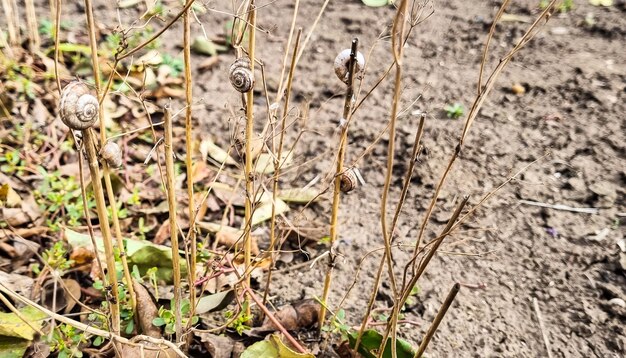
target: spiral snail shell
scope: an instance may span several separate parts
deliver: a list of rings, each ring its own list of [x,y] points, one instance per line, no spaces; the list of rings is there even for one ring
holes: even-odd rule
[[[99,153],[101,157],[109,166],[113,168],[119,168],[122,164],[122,153],[119,145],[114,142],[108,141],[101,149]]]
[[[339,53],[335,59],[334,63],[334,67],[335,73],[339,79],[345,83],[347,83],[349,79],[348,77],[349,73],[349,65],[351,49],[345,49]],[[357,51],[356,58],[355,70],[355,74],[360,73],[364,69],[365,65],[365,59],[362,53]]]
[[[60,101],[60,115],[62,122],[72,129],[79,130],[83,130],[93,126],[98,118],[98,111],[99,103],[96,97],[91,94],[87,86],[81,82],[77,81],[73,81],[63,88]]]
[[[360,179],[359,177],[360,175],[357,168],[349,168],[340,174],[340,188],[341,192],[345,193],[349,193],[355,189],[359,186]]]
[[[254,78],[254,74],[251,69],[251,63],[249,57],[240,57],[230,66],[229,73],[229,79],[234,88],[238,91],[242,93],[246,93],[253,89],[255,81]]]

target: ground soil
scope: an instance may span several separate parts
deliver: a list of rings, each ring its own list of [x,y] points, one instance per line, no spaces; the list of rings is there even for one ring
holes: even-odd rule
[[[625,152],[626,72],[624,53],[625,6],[622,0],[608,8],[593,7],[586,1],[577,1],[573,10],[554,15],[537,36],[514,59],[502,75],[477,118],[437,202],[437,206],[426,230],[426,242],[439,232],[462,197],[468,194],[470,207],[518,171],[527,168],[486,203],[447,240],[418,284],[420,292],[404,314],[419,325],[401,325],[402,337],[418,343],[454,282],[464,284],[428,349],[428,357],[548,357],[542,333],[549,340],[553,357],[623,357],[626,353],[626,309],[611,299],[626,299],[626,261],[616,242],[624,237]],[[397,242],[406,246],[393,250],[398,276],[407,262],[436,185],[458,141],[466,117],[448,119],[443,107],[459,101],[467,110],[475,97],[482,49],[499,2],[459,1],[435,2],[433,14],[417,28],[406,45],[401,108],[411,107],[399,118],[390,205],[397,203],[420,112],[427,112],[423,143],[427,150],[418,161],[397,231]],[[333,168],[340,114],[343,106],[343,86],[332,73],[333,58],[357,36],[368,62],[362,88],[369,89],[392,62],[387,29],[394,13],[393,8],[366,8],[358,0],[331,2],[320,21],[297,68],[293,91],[293,108],[302,116],[290,127],[289,141],[300,131],[305,131],[295,150],[295,162],[302,165],[283,176],[284,186],[302,186],[318,175],[326,179]],[[334,310],[355,279],[357,268],[361,271],[343,306],[350,324],[358,325],[366,306],[381,253],[382,242],[380,223],[380,200],[386,167],[387,134],[362,159],[358,156],[374,142],[388,122],[393,88],[390,77],[362,104],[350,126],[347,162],[358,166],[367,184],[342,199],[337,260],[329,304]],[[239,111],[240,99],[227,83],[227,71],[234,54],[220,54],[220,63],[210,71],[194,70],[194,115],[201,129],[223,147],[229,146],[234,122],[230,110]],[[275,93],[293,8],[292,1],[275,1],[260,8],[258,23],[268,34],[258,33],[258,59],[264,63],[269,91]],[[272,294],[284,302],[321,295],[325,265],[323,259],[313,266],[284,266],[274,277]],[[515,44],[529,23],[508,20],[497,27],[485,73],[489,74],[505,51]],[[287,216],[298,225],[326,226],[330,214],[329,200],[302,211],[294,210]],[[322,1],[302,0],[298,24],[308,33]],[[209,34],[220,33],[228,15],[212,12],[199,16]],[[520,200],[600,209],[596,215],[521,204]],[[538,13],[537,1],[523,1],[514,3],[507,12],[531,19]],[[163,49],[179,55],[180,27],[175,26],[163,39]],[[390,291],[386,276],[375,307],[388,307]],[[299,247],[313,258],[325,252],[323,246],[308,245]],[[103,17],[116,18],[113,2],[97,7]],[[259,91],[257,118],[263,119],[265,102]],[[536,300],[543,317],[543,332],[532,300]],[[211,1],[207,4],[217,10],[233,10]],[[517,96],[511,89],[517,83],[526,93]],[[584,21],[592,13],[595,25]],[[194,67],[203,59],[194,55]],[[292,265],[306,255],[300,253]],[[202,31],[196,23],[192,31]]]

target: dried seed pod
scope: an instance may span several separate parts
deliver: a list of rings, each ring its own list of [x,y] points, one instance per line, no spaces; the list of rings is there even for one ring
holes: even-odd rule
[[[61,94],[60,105],[60,115],[61,119],[69,128],[77,130],[83,130],[92,127],[98,118],[98,113],[99,103],[96,97],[91,94],[87,86],[81,82],[77,81],[73,81],[64,88]]]
[[[351,49],[345,49],[339,53],[335,59],[334,64],[334,69],[336,74],[339,79],[345,83],[347,83],[349,79],[349,65]],[[364,69],[365,65],[365,61],[364,57],[361,52],[357,51],[356,58],[355,70],[355,74],[359,74]]]
[[[230,67],[229,72],[229,79],[234,88],[238,91],[244,93],[248,92],[253,89],[255,81],[254,78],[254,74],[251,69],[251,63],[249,57],[241,57],[236,60]]]
[[[101,157],[110,167],[117,168],[121,166],[123,161],[122,160],[122,153],[120,147],[114,142],[108,141],[101,149],[99,153]]]
[[[349,193],[355,189],[359,186],[359,174],[357,168],[349,168],[340,174],[340,188],[341,192],[345,193]]]

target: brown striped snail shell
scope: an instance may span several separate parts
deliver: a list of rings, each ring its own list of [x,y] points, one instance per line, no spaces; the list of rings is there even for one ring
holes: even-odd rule
[[[249,57],[241,57],[236,60],[230,67],[229,72],[229,79],[234,88],[238,91],[242,93],[246,93],[253,89],[255,81],[254,74],[251,69],[251,63]]]
[[[92,127],[98,119],[98,115],[99,103],[96,97],[91,94],[88,87],[80,81],[74,81],[65,86],[61,94],[60,103],[60,115],[61,119],[69,128],[77,130],[83,130]]]
[[[119,145],[114,142],[108,141],[101,149],[99,154],[103,160],[107,163],[109,167],[116,168],[120,167],[122,164],[122,153]]]
[[[340,174],[340,188],[341,192],[345,193],[349,193],[355,189],[359,186],[359,174],[357,173],[358,169],[356,168],[349,168]]]
[[[334,69],[336,74],[339,79],[345,83],[347,83],[349,79],[348,73],[349,71],[349,65],[351,49],[345,49],[339,53],[335,59],[334,64]],[[357,51],[356,58],[355,70],[355,74],[359,74],[364,69],[365,65],[365,59],[362,53]]]

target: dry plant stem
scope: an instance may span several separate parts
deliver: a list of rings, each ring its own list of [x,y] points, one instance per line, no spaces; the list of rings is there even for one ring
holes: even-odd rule
[[[423,354],[433,336],[446,313],[448,309],[454,300],[460,288],[460,283],[455,283],[451,289],[435,318],[431,324],[416,353],[413,358],[420,358]]]
[[[131,339],[124,338],[117,334],[109,331],[101,330],[53,312],[30,300],[18,294],[7,287],[0,281],[0,292],[26,305],[34,308],[44,313],[49,317],[60,322],[74,327],[81,331],[108,339],[114,342],[131,345],[139,345],[133,341],[145,341],[153,344],[166,346],[171,349],[181,358],[188,358],[173,342],[142,335],[135,336]],[[146,347],[144,348],[153,350],[155,349]]]
[[[111,311],[112,333],[119,334],[120,330],[120,318],[117,275],[116,274],[115,257],[107,210],[102,186],[101,177],[95,145],[96,138],[92,128],[83,131],[83,138],[85,150],[87,155],[88,165],[91,176],[91,181],[95,197],[98,217],[102,234],[105,252],[107,269],[108,283],[112,289],[114,301],[109,302]]]
[[[393,237],[398,220],[410,186],[411,180],[415,165],[415,163],[421,147],[420,143],[424,130],[425,114],[423,114],[420,119],[414,142],[413,148],[403,185],[402,192],[395,211],[390,231],[390,244],[393,244]],[[369,318],[373,308],[378,291],[384,267],[386,257],[384,254],[381,258],[378,268],[373,287],[365,314],[361,324],[355,345],[355,351],[358,350],[362,336],[368,324]],[[387,247],[385,242],[385,251]]]
[[[496,20],[500,19],[509,3],[509,0],[505,0],[499,9],[492,24],[484,46],[482,57],[485,60],[488,56],[489,47],[495,31],[498,21]],[[480,95],[482,88],[482,81],[484,69],[486,61],[481,61],[478,79],[477,90],[477,94]]]
[[[142,49],[158,38],[168,29],[175,23],[177,22],[179,18],[185,14],[190,9],[193,4],[195,0],[188,0],[182,10],[175,16],[160,30],[152,35],[151,37],[127,52],[123,54],[118,56],[116,54],[116,60],[120,61],[132,55],[138,51]]]
[[[54,8],[55,12],[55,34],[54,39],[55,43],[54,54],[54,73],[56,82],[58,89],[59,94],[61,94],[62,90],[61,82],[59,76],[59,55],[60,33],[61,12],[62,4],[62,0],[54,0],[55,4]]]
[[[166,176],[167,186],[167,195],[169,214],[169,220],[171,240],[174,292],[174,312],[176,321],[175,326],[176,338],[178,342],[182,342],[182,323],[181,300],[181,279],[180,260],[178,236],[177,223],[177,206],[175,192],[175,183],[174,158],[172,142],[173,142],[173,133],[171,110],[168,104],[165,108],[164,124]]]
[[[253,172],[252,143],[252,138],[254,127],[254,90],[252,89],[246,93],[246,109],[245,148],[245,182],[246,194],[244,220],[244,257],[246,274],[245,281],[246,287],[250,287],[251,257],[252,252],[251,237],[251,221],[253,210],[254,181]],[[254,74],[255,62],[255,44],[256,22],[256,9],[254,0],[250,0],[249,7],[249,20],[250,28],[248,50],[248,55],[250,59],[250,69]],[[246,305],[246,315],[250,316],[250,304]],[[246,296],[246,301],[248,300],[248,296]]]
[[[8,39],[9,45],[16,46],[20,44],[19,26],[17,22],[18,17],[16,13],[17,9],[14,7],[14,3],[10,0],[2,0],[2,3],[7,24]]]
[[[191,42],[190,38],[191,26],[190,12],[188,9],[183,17],[184,25],[183,43],[185,83],[185,101],[186,105],[185,118],[186,153],[187,191],[189,203],[188,212],[189,210],[189,218],[195,218],[195,211],[193,183],[193,162],[192,153],[193,149],[192,136],[193,131],[192,124],[192,84],[191,61]],[[194,316],[196,294],[194,282],[195,282],[197,240],[195,226],[195,219],[190,223],[189,232],[190,260],[188,274],[189,290],[190,308],[190,317]],[[191,325],[191,318],[188,323]]]
[[[40,44],[40,40],[35,9],[34,0],[25,0],[26,19],[27,23],[28,31],[28,37],[29,41],[30,49],[33,52],[39,51]]]
[[[244,290],[249,296],[257,305],[264,313],[269,320],[274,324],[276,328],[281,331],[285,337],[300,353],[305,354],[307,353],[306,349],[305,349],[295,340],[278,320],[274,316],[254,293],[250,288],[245,288]]]
[[[333,246],[337,237],[337,231],[341,188],[341,174],[344,169],[344,160],[346,151],[347,143],[348,125],[351,119],[351,110],[353,102],[354,90],[354,83],[356,63],[356,58],[358,50],[358,39],[354,38],[352,42],[351,49],[350,58],[348,66],[348,79],[344,105],[343,115],[340,124],[341,132],[338,152],[337,155],[336,170],[334,180],[334,187],[330,226],[329,245],[329,259],[325,277],[324,286],[321,302],[322,303],[320,311],[318,328],[321,331],[325,322],[326,308],[328,296],[332,279],[332,274],[335,263],[335,256],[333,252]]]
[[[103,176],[108,199],[111,209],[111,217],[117,242],[118,250],[119,250],[124,278],[127,282],[126,286],[129,292],[131,307],[135,313],[136,299],[126,256],[124,253],[124,244],[118,217],[116,200],[112,186],[109,168],[107,163],[103,160]],[[87,20],[91,53],[92,53],[92,63],[96,94],[99,102],[99,108],[98,113],[100,125],[100,143],[102,146],[106,143],[105,112],[103,101],[103,95],[101,89],[101,82],[97,49],[95,22],[91,0],[85,0],[85,9]],[[116,271],[115,265],[108,270]],[[94,139],[94,147],[96,142]]]
[[[302,30],[300,27],[297,34],[292,57],[292,60],[288,76],[287,87],[280,128],[279,143],[274,163],[275,172],[273,177],[272,198],[272,208],[270,226],[270,242],[269,246],[270,256],[270,267],[267,276],[266,285],[263,297],[263,303],[265,303],[268,295],[270,286],[275,257],[274,250],[276,250],[276,239],[275,235],[276,227],[276,208],[275,204],[277,199],[278,191],[278,183],[280,175],[282,154],[284,143],[284,136],[286,129],[286,121],[289,108],[292,85],[296,64],[296,57],[301,36]]]
[[[437,251],[443,241],[450,233],[457,219],[459,218],[462,211],[468,202],[469,196],[465,196],[461,202],[457,207],[445,227],[437,238],[433,240],[434,244],[430,249],[428,253],[420,265],[417,273],[412,278],[404,289],[401,298],[394,303],[392,314],[390,318],[390,323],[387,327],[381,344],[379,358],[380,358],[386,346],[389,335],[392,334],[392,344],[396,342],[395,338],[397,325],[399,319],[400,309],[403,306],[410,295],[411,290],[415,285],[423,272],[424,272],[430,261]],[[394,351],[394,347],[392,346],[392,352]]]
[[[281,99],[283,95],[283,84],[284,74],[288,57],[289,48],[290,48],[293,35],[295,28],[299,7],[300,0],[295,0],[294,6],[294,10],[288,38],[287,43],[285,47],[285,53],[283,58],[281,72],[278,83],[279,83],[279,87],[277,91],[276,98],[275,102],[278,103]],[[294,67],[295,62],[296,64],[295,58],[297,51],[298,44],[296,44],[296,48],[292,57],[292,63],[291,67]],[[301,35],[302,28],[300,28],[298,34],[298,42]]]
[[[550,342],[547,335],[544,323],[542,314],[540,310],[537,298],[533,298],[533,306],[538,319],[542,336],[545,346],[547,353],[548,358],[552,358],[553,357]]]
[[[384,242],[386,248],[385,253],[387,264],[389,277],[393,294],[395,300],[398,294],[395,277],[393,270],[393,263],[391,249],[391,234],[388,230],[387,215],[387,200],[393,169],[395,146],[396,124],[397,119],[398,107],[401,97],[402,67],[403,43],[407,12],[408,0],[403,0],[399,5],[392,28],[392,47],[395,65],[395,80],[390,119],[388,148],[387,151],[387,168],[382,195],[380,212],[382,231]]]

